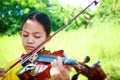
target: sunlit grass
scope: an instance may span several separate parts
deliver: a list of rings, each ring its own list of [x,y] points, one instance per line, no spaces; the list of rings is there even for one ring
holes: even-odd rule
[[[72,30],[68,32],[65,32],[63,31],[58,34],[53,38],[52,37],[51,41],[46,44],[45,45],[46,49],[51,51],[51,52],[59,50],[64,50],[66,54],[70,57],[74,59],[76,59],[81,62],[84,58],[86,56],[90,56],[91,60],[88,64],[91,65],[97,61],[100,60],[101,63],[100,64],[106,73],[108,77],[107,80],[119,80],[120,78],[120,67],[119,63],[120,57],[120,34],[119,36],[120,29],[119,25],[109,24],[110,25],[100,24],[96,26],[98,27],[93,27],[85,29],[83,28],[78,29],[80,30]],[[17,35],[15,36],[9,37],[5,36],[0,38],[0,66],[4,67],[6,65],[13,60],[19,57],[22,52],[23,54],[24,50],[22,47],[21,40],[19,36]]]

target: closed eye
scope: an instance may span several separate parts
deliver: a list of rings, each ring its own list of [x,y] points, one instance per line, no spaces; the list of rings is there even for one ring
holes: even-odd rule
[[[30,35],[23,35],[23,37],[28,37]]]
[[[41,36],[35,36],[35,38],[41,38]]]

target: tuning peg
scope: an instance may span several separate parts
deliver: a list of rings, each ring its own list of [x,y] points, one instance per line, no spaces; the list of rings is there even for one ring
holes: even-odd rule
[[[91,68],[94,68],[99,65],[100,61],[98,61],[92,65]]]
[[[90,61],[90,57],[88,56],[87,55],[84,59],[84,63],[88,63]]]

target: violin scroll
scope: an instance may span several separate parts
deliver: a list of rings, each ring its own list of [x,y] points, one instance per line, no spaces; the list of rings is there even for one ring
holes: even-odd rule
[[[87,77],[88,79],[89,80],[105,80],[106,76],[105,72],[103,70],[99,64],[101,62],[99,61],[97,62],[90,67],[84,63],[80,63],[79,61],[79,63],[85,66],[87,69],[83,69],[82,67],[74,66],[74,67],[77,72],[78,75],[78,73],[83,75]]]
[[[104,72],[99,64],[101,62],[98,61],[97,63],[93,64],[88,73],[88,79],[91,80],[105,80],[106,76],[105,72]]]

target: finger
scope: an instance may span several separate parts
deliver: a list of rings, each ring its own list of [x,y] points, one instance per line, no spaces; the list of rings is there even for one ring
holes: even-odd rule
[[[63,80],[63,77],[61,75],[59,71],[56,67],[51,67],[50,72],[50,74],[53,80]]]
[[[53,67],[50,71],[50,74],[53,80],[64,80],[64,77],[59,73],[58,69],[54,68]]]
[[[57,60],[53,60],[55,61],[51,62],[51,65],[50,74],[53,80],[64,80],[64,78],[60,72],[59,68],[58,67],[58,61]]]
[[[5,72],[6,70],[7,69],[1,68],[0,67],[0,72]]]
[[[56,67],[56,63],[57,65],[56,60],[53,60],[51,63],[51,67]]]
[[[53,75],[53,79],[56,80],[65,80],[64,77],[63,77],[60,75]]]
[[[58,68],[56,66],[56,61],[55,59],[52,63],[51,61],[51,67],[50,72],[52,76],[56,74],[59,74]]]
[[[62,58],[60,57],[58,57],[57,63],[59,70],[63,70],[64,68],[62,61]]]
[[[63,78],[64,76],[64,80],[69,80],[70,78],[70,77],[67,70],[64,66],[62,62],[62,58],[60,57],[58,57],[58,59],[57,64],[60,72],[62,76]]]

